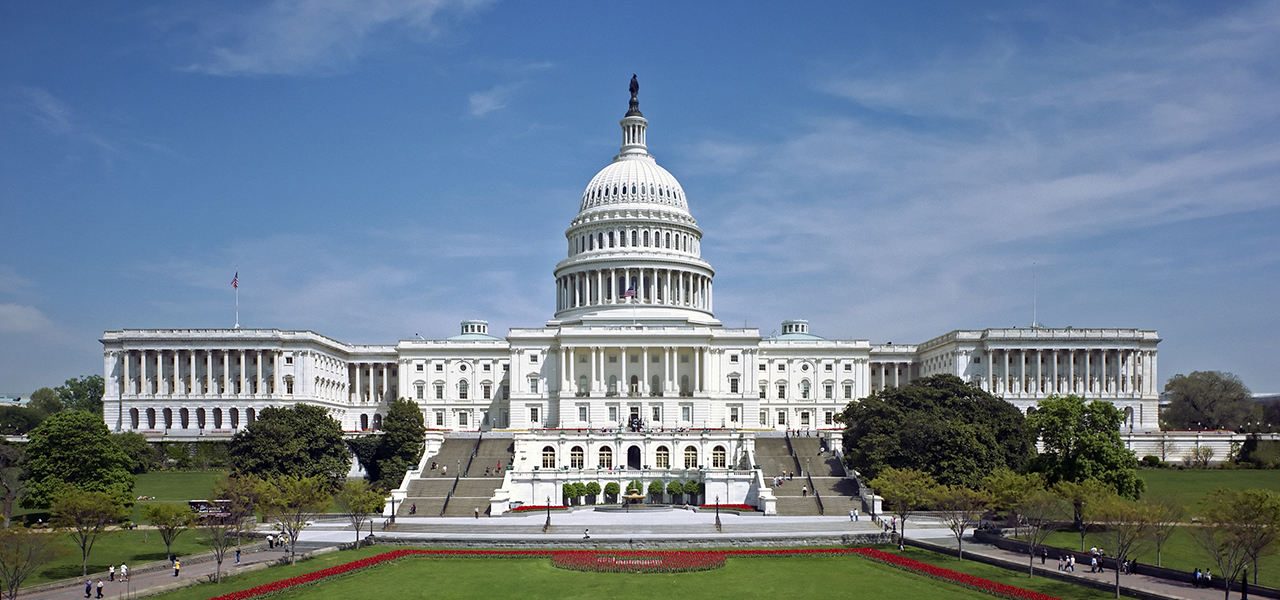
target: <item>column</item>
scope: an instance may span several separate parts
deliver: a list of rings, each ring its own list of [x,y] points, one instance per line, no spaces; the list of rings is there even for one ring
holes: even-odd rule
[[[264,393],[263,388],[263,353],[260,349],[255,351],[256,371],[256,378],[254,390],[255,395]]]
[[[169,390],[169,394],[171,397],[178,394],[180,390],[178,388],[179,384],[180,351],[176,349],[172,351],[172,374],[169,381],[170,385]]]
[[[901,387],[900,374],[901,368],[901,363],[897,362],[893,362],[894,374],[894,387],[896,388]]]
[[[1109,391],[1107,384],[1108,371],[1107,362],[1107,350],[1104,349],[1100,351],[1100,368],[1101,372],[1100,381],[1100,393],[1105,396]]]
[[[994,395],[996,392],[993,376],[994,376],[994,351],[988,349],[987,354],[987,392]]]
[[[1069,380],[1068,388],[1070,394],[1078,393],[1075,384],[1075,360],[1076,350],[1068,350],[1068,382]]]
[[[147,350],[139,350],[139,360],[140,374],[138,391],[139,395],[150,394],[150,387],[147,378]]]
[[[380,383],[380,392],[378,401],[381,402],[387,398],[387,394],[389,390],[388,381],[389,376],[388,363],[382,363],[380,373],[381,380]],[[469,389],[469,393],[473,392]]]
[[[639,390],[642,396],[646,395],[645,391],[649,391],[648,370],[649,358],[648,351],[648,347],[641,347],[641,353],[640,357],[641,367],[641,378]]]
[[[695,351],[695,362],[696,384],[695,391],[700,393],[704,391],[704,377],[703,368],[704,360],[703,358],[704,348],[700,346]]]
[[[282,382],[281,363],[282,351],[278,350],[273,352],[272,369],[273,386],[272,387],[272,396],[282,394]]]
[[[598,379],[597,371],[598,367],[597,356],[599,348],[591,345],[589,348],[590,354],[590,375],[588,378],[588,392],[592,394],[596,393],[598,389],[597,383]]]
[[[1035,388],[1036,396],[1039,396],[1043,391],[1043,350],[1036,350],[1035,352],[1036,362],[1036,379]]]
[[[1092,393],[1091,376],[1091,351],[1087,349],[1084,352],[1085,363],[1084,368],[1085,372],[1084,379],[1084,394]]]
[[[124,379],[122,388],[122,394],[133,394],[132,381],[130,371],[130,364],[132,352],[131,350],[126,350],[122,353],[124,358],[123,366],[122,370]]]
[[[1010,363],[1009,362],[1009,352],[1007,349],[1002,351],[1004,362],[1004,367],[1002,377],[1003,385],[1002,383],[1003,390],[1006,394],[1010,394],[1011,390],[1009,372]]]
[[[237,352],[239,371],[238,381],[239,385],[238,393],[242,395],[245,393],[246,383],[247,382],[246,377],[245,350],[238,350]]]

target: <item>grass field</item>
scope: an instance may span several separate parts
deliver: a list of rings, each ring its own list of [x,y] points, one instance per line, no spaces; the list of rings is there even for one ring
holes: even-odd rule
[[[1188,508],[1188,515],[1196,514],[1200,500],[1207,494],[1218,488],[1247,489],[1263,489],[1280,492],[1280,470],[1197,470],[1143,469],[1138,474],[1146,481],[1147,487],[1146,496],[1162,495],[1172,497]]]
[[[110,531],[102,535],[95,544],[89,557],[89,572],[104,571],[111,565],[119,566],[122,562],[134,566],[166,558],[164,542],[155,531],[134,530],[130,531]],[[63,579],[81,577],[81,556],[79,547],[60,534],[53,534],[64,538],[63,546],[68,552],[63,557],[44,566],[24,582],[24,587]],[[203,532],[196,530],[190,530],[179,535],[172,548],[179,556],[202,552],[208,549],[202,540]]]
[[[758,597],[886,598],[890,597],[959,599],[986,598],[990,596],[888,567],[859,557],[804,557],[731,558],[723,569],[696,573],[639,575],[583,573],[552,568],[549,559],[440,559],[410,558],[290,592],[282,597],[296,599],[343,597],[389,597],[398,599],[423,597],[472,598],[588,599],[653,594],[736,600]],[[389,551],[388,547],[372,547],[326,555],[291,567],[280,567],[227,579],[220,585],[203,585],[165,594],[161,600],[202,600]],[[1028,579],[1023,574],[910,548],[903,554],[918,560],[1070,600],[1092,600],[1112,597],[1104,593],[1042,578]]]

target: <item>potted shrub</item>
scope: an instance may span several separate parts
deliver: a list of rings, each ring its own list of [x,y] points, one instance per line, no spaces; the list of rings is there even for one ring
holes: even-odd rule
[[[604,486],[603,491],[605,495],[605,501],[609,503],[613,503],[617,502],[621,492],[619,484],[615,482],[609,482]]]
[[[596,482],[590,482],[585,485],[585,493],[589,504],[595,504],[598,496],[602,490],[600,485]]]
[[[653,497],[655,503],[661,503],[662,501],[665,488],[664,484],[659,480],[650,481],[648,488],[649,495]]]

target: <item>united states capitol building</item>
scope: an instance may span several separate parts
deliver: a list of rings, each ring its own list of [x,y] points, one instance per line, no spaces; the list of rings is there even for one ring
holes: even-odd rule
[[[503,435],[515,441],[503,502],[542,500],[534,475],[586,469],[699,469],[709,481],[723,478],[725,501],[751,499],[754,477],[743,473],[756,437],[771,431],[803,431],[839,444],[837,416],[848,402],[933,374],[953,374],[1026,410],[1048,395],[1072,393],[1111,401],[1125,413],[1127,431],[1155,430],[1158,420],[1157,332],[1122,328],[1017,328],[952,331],[918,344],[879,344],[857,339],[825,339],[803,319],[783,321],[777,336],[763,337],[759,329],[726,327],[713,314],[715,268],[700,254],[702,234],[682,185],[649,154],[644,118],[633,88],[629,109],[623,118],[621,151],[585,186],[578,213],[565,231],[566,257],[554,266],[555,315],[541,327],[512,328],[505,336],[495,335],[484,320],[463,320],[457,336],[438,340],[410,339],[379,345],[348,344],[311,331],[268,329],[129,329],[104,333],[105,420],[113,431],[137,431],[153,439],[224,439],[253,421],[263,407],[301,403],[322,406],[350,432],[377,430],[390,400],[403,396],[418,402],[430,430],[428,453],[452,435]]]

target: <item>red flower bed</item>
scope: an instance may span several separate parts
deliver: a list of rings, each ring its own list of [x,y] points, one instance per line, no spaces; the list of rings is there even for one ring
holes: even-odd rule
[[[546,511],[548,507],[545,505],[525,505],[514,508],[509,511],[514,513],[519,512]],[[553,505],[550,507],[552,511],[565,510],[569,507],[564,505]]]
[[[681,573],[717,569],[725,566],[725,554],[720,552],[676,551],[636,551],[614,552],[580,551],[561,551],[553,553],[551,562],[552,566],[563,569],[580,571],[614,573]]]
[[[751,511],[753,512],[758,510],[756,507],[744,504],[723,504],[719,505],[720,510],[743,511]],[[714,504],[705,504],[700,505],[700,509],[707,510],[714,510],[717,506]]]
[[[726,557],[829,555],[854,554],[888,565],[1000,597],[1018,600],[1059,600],[1054,597],[957,572],[870,548],[846,549],[775,549],[708,551],[620,551],[616,552],[589,550],[427,550],[406,549],[397,550],[252,588],[219,596],[211,600],[243,600],[269,595],[410,556],[453,558],[495,557],[500,558],[526,558],[551,557],[553,566],[566,569],[595,572],[644,573],[676,573],[709,570],[724,566]]]

